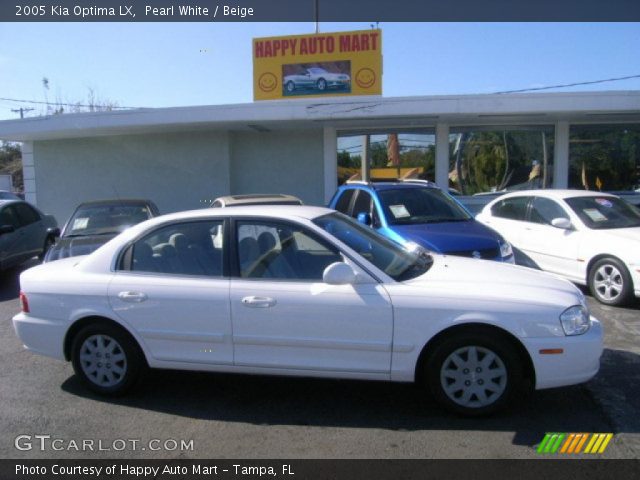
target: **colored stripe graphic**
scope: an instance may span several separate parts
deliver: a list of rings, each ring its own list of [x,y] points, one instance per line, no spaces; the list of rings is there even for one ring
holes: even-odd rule
[[[546,433],[542,441],[537,448],[537,453],[542,454],[577,454],[581,453],[594,454],[602,454],[605,450],[613,437],[613,433],[555,433]],[[583,449],[586,443],[586,448]]]

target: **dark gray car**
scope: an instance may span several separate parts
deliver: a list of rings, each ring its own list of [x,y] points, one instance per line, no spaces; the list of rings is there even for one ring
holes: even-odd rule
[[[20,264],[35,256],[43,256],[59,234],[55,218],[44,214],[28,203],[20,200],[0,200],[0,270],[4,270]]]
[[[152,201],[141,199],[113,199],[87,202],[80,204],[64,227],[59,240],[47,252],[44,262],[47,262],[64,258],[89,254],[131,226],[159,215],[158,209]]]

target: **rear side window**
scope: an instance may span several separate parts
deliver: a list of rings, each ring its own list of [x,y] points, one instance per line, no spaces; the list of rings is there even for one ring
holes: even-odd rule
[[[40,220],[40,216],[33,208],[26,204],[21,203],[14,205],[18,218],[20,225],[23,226],[29,225],[36,222]]]
[[[491,208],[492,215],[496,217],[514,220],[524,221],[526,217],[526,211],[528,202],[530,197],[512,197],[497,202]]]
[[[140,239],[133,246],[132,257],[130,265],[132,271],[185,275],[219,277],[223,275],[223,238],[224,230],[222,221],[200,221],[180,223],[163,227]]]
[[[4,226],[7,225],[11,225],[15,228],[19,228],[18,218],[13,206],[8,206],[0,211],[0,225]]]
[[[351,189],[348,189],[343,191],[338,200],[336,204],[335,209],[341,213],[348,214],[349,206],[355,190]]]

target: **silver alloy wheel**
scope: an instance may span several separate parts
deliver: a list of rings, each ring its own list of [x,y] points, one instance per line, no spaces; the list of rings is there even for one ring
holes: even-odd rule
[[[609,263],[606,263],[596,270],[593,280],[593,285],[594,289],[600,297],[608,301],[614,301],[621,295],[624,290],[624,280],[622,274],[615,266]]]
[[[448,356],[442,364],[440,375],[441,386],[444,392],[453,402],[464,407],[477,408],[485,407],[492,404],[501,398],[505,391],[508,377],[507,370],[501,358],[494,352],[484,347],[476,346],[466,346],[456,350]]]
[[[123,349],[119,343],[113,338],[104,334],[99,334],[87,337],[80,348],[80,362],[82,370],[88,379],[93,383],[101,387],[111,387],[121,382],[127,371],[127,360]]]

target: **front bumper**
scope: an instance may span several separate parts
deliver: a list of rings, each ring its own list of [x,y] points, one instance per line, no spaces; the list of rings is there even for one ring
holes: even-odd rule
[[[15,332],[24,345],[26,349],[39,354],[63,360],[65,359],[63,350],[64,338],[66,334],[66,325],[61,322],[38,318],[22,313],[20,313],[13,317],[13,324]]]
[[[600,322],[595,318],[591,316],[591,326],[587,333],[577,336],[572,336],[537,338],[525,338],[523,342],[528,351],[533,362],[536,376],[536,389],[552,388],[582,383],[588,381],[596,375],[600,367],[600,360],[603,350],[603,332]],[[563,353],[559,354],[543,354],[539,351],[544,349],[562,349]]]
[[[636,297],[640,297],[640,265],[627,265],[629,271],[632,279],[634,289],[634,293]]]

